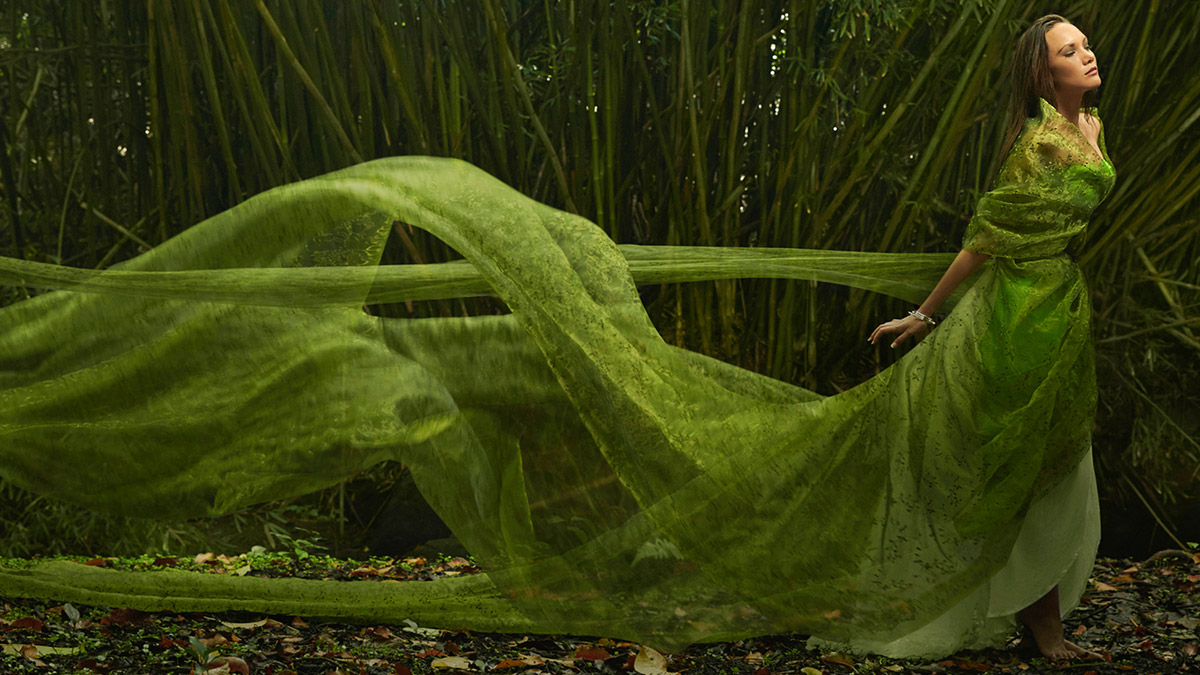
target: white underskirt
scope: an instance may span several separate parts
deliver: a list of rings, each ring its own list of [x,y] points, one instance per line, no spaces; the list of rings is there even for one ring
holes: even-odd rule
[[[1044,496],[1030,505],[1016,542],[1006,565],[976,590],[934,621],[907,635],[889,642],[858,640],[847,643],[812,636],[807,643],[808,648],[864,654],[876,654],[896,658],[943,658],[965,649],[1003,648],[1018,630],[1017,613],[1049,592],[1055,585],[1059,586],[1060,617],[1065,618],[1077,606],[1087,586],[1096,559],[1100,538],[1100,518],[1098,492],[1090,448],[1075,470]]]

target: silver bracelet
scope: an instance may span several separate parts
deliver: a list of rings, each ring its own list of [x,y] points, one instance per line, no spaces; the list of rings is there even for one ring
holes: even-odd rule
[[[931,328],[936,326],[937,322],[933,319],[925,315],[918,310],[909,310],[908,315],[917,317],[918,318],[929,325]]]

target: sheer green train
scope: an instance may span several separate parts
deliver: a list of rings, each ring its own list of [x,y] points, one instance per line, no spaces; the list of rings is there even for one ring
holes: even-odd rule
[[[0,258],[0,283],[58,289],[0,310],[0,476],[27,489],[105,511],[167,517],[206,516],[327,487],[383,460],[404,462],[424,496],[488,574],[408,585],[253,579],[182,573],[122,573],[62,563],[0,573],[0,594],[147,609],[214,610],[232,608],[369,622],[411,619],[425,625],[486,630],[609,635],[673,651],[690,643],[796,630],[840,640],[897,638],[928,624],[1005,566],[1029,505],[1064,480],[1089,450],[1095,395],[1086,283],[1064,248],[1112,186],[1112,165],[1079,163],[1087,141],[1043,101],[972,219],[964,246],[994,255],[945,305],[954,309],[930,335],[885,372],[830,398],[664,343],[645,313],[635,284],[747,277],[795,278],[850,285],[920,303],[954,256],[833,251],[617,246],[593,223],[526,198],[465,161],[420,157],[382,159],[272,190],[191,228],[143,255],[99,272]],[[503,298],[511,315],[388,320],[363,313],[363,303],[482,295]],[[426,229],[466,258],[440,265],[378,266],[385,238],[395,220]]]

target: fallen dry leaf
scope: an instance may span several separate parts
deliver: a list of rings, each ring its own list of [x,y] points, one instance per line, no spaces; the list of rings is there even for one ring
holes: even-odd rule
[[[643,675],[663,675],[668,672],[666,660],[665,656],[652,648],[644,646],[640,646],[639,651],[634,661],[634,670]]]
[[[210,649],[220,645],[229,643],[231,641],[222,634],[218,633],[211,637],[200,639],[200,642]]]
[[[446,656],[444,657],[436,658],[431,662],[431,667],[436,668],[448,668],[466,670],[471,668],[472,662],[464,657],[456,656]]]
[[[604,660],[611,658],[611,654],[605,649],[598,647],[579,647],[573,655],[577,658],[587,660]]]
[[[8,629],[29,629],[35,632],[42,632],[45,623],[35,617],[23,617],[8,624]]]
[[[234,622],[220,621],[221,624],[233,629],[244,629],[261,627],[266,625],[268,619],[264,619],[256,621],[241,623]]]
[[[821,656],[821,661],[827,663],[841,665],[854,669],[855,665],[853,661],[848,655],[838,652],[831,652]]]
[[[3,645],[3,653],[8,653],[22,656],[40,668],[44,668],[48,667],[46,663],[37,658],[40,654],[38,650],[37,646],[31,644],[21,645],[7,645]]]
[[[101,625],[116,625],[147,622],[154,616],[149,613],[134,609],[126,608],[119,608],[113,610],[99,621]]]
[[[226,668],[226,672],[233,673],[238,673],[244,675],[249,675],[250,671],[247,663],[240,658],[232,656],[226,656],[215,659],[209,663],[210,667],[222,667]]]
[[[522,654],[520,659],[506,659],[492,667],[492,670],[500,670],[516,668],[524,668],[534,666],[540,666],[545,664],[545,660],[534,654]]]
[[[381,626],[377,626],[371,628],[366,631],[374,640],[389,640],[394,638],[393,633],[387,627]]]

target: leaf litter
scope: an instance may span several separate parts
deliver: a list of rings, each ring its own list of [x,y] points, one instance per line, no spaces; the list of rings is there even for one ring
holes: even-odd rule
[[[415,675],[470,672],[533,675],[596,673],[656,675],[794,675],[924,673],[1017,673],[1070,672],[1084,675],[1200,673],[1200,554],[1172,550],[1159,552],[1142,562],[1099,557],[1088,591],[1064,624],[1069,639],[1103,654],[1104,661],[1055,662],[1017,649],[1017,634],[1004,649],[968,650],[937,661],[872,657],[806,649],[804,635],[778,635],[721,643],[698,644],[670,655],[627,641],[559,635],[519,635],[442,630],[413,624],[365,626],[324,622],[311,624],[301,617],[254,615],[242,612],[201,613],[143,612],[126,608],[76,606],[16,598],[0,598],[0,673],[90,672],[99,673],[183,672],[205,675],[236,673],[275,675]],[[146,556],[136,559],[66,557],[88,564],[136,571],[169,567],[220,574],[391,582],[409,582],[481,572],[470,559],[459,557],[372,558],[366,562],[311,556],[258,553],[231,556],[208,553],[188,558]],[[37,561],[2,559],[2,566],[23,566]]]

